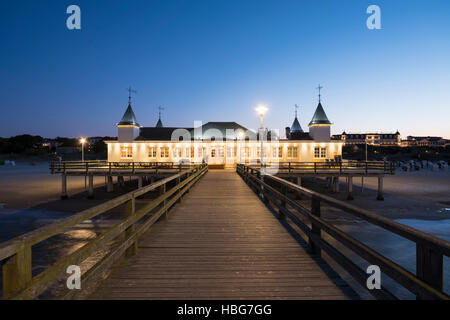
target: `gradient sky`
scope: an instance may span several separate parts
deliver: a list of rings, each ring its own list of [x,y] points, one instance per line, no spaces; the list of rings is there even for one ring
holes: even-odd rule
[[[283,0],[274,1],[252,0],[159,0],[70,0],[1,0],[0,5],[0,136],[6,137],[24,133],[41,135],[46,137],[116,135],[115,123],[119,121],[127,106],[127,87],[131,85],[137,90],[133,105],[139,124],[153,127],[157,121],[158,105],[164,105],[163,122],[166,126],[193,126],[194,120],[209,121],[235,121],[249,128],[256,128],[260,123],[253,109],[260,102],[271,108],[265,119],[265,126],[282,129],[292,124],[295,104],[302,106],[298,117],[305,130],[317,104],[317,84],[323,84],[323,106],[333,124],[332,132],[394,131],[398,129],[402,135],[436,135],[450,137],[450,0],[426,0],[367,1]],[[72,4],[80,5],[82,14],[82,31],[71,31],[66,28],[66,7]],[[366,26],[366,8],[371,4],[380,5],[382,15],[382,30],[368,30]]]

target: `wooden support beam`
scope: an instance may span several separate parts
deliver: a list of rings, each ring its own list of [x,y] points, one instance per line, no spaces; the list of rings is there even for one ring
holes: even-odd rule
[[[67,189],[67,176],[64,172],[62,175],[61,173],[62,182],[62,186],[61,199],[66,199],[68,198]]]
[[[126,202],[125,207],[125,213],[127,219],[135,214],[135,198],[133,198]],[[125,251],[125,255],[128,257],[135,255],[137,252],[138,245],[137,240]],[[132,224],[125,231],[125,239],[127,239],[131,237],[135,231],[135,226],[136,225]]]
[[[3,279],[3,297],[7,299],[23,290],[28,286],[31,281],[32,277],[32,273],[31,246],[25,246],[14,255],[9,258],[3,265],[2,269]]]
[[[439,291],[443,291],[443,257],[442,253],[439,253],[427,246],[422,244],[416,243],[416,271],[417,277]],[[425,295],[417,295],[417,299],[429,299],[429,296]]]
[[[139,189],[143,187],[143,178],[142,176],[138,176],[138,187]]]
[[[383,191],[383,176],[378,176],[378,189],[377,200],[381,200],[380,201],[384,200]]]
[[[108,177],[107,175],[107,191],[108,193],[113,192],[114,189],[113,184],[113,177],[109,175]]]
[[[320,204],[320,200],[317,196],[313,196],[311,200],[311,212],[314,216],[319,217],[320,217],[321,213]],[[311,236],[309,238],[309,248],[311,253],[318,254],[320,257],[321,251],[321,249],[314,242]],[[313,222],[312,221],[311,232],[312,234],[317,236],[321,239],[321,228]]]
[[[347,200],[354,200],[353,193],[353,178],[350,174],[347,178]]]
[[[93,180],[94,176],[93,175],[89,175],[88,178],[88,198],[91,199],[94,197],[94,193]]]

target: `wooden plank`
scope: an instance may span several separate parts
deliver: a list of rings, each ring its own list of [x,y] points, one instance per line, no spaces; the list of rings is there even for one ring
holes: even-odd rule
[[[304,299],[349,299],[348,291],[336,284],[329,274],[325,272],[326,264],[312,256],[293,238],[236,173],[228,171],[209,171],[173,210],[168,219],[161,221],[139,240],[138,254],[124,263],[113,268],[111,275],[91,297],[95,299]]]

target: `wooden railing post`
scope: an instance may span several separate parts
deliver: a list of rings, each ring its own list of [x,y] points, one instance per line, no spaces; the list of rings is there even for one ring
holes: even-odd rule
[[[443,255],[427,246],[419,243],[416,243],[416,274],[418,278],[419,278],[434,288],[440,291],[443,291]],[[429,297],[418,295],[416,299],[428,299]]]
[[[181,192],[180,186],[179,186],[181,182],[181,176],[179,176],[176,180],[177,191],[177,195],[179,195]],[[179,203],[181,203],[181,195],[180,195],[176,202]]]
[[[135,199],[134,197],[125,203],[125,215],[127,219],[135,214]],[[138,247],[137,241],[138,240],[134,241],[132,245],[126,250],[125,255],[129,257],[135,255],[137,252],[137,245]],[[125,240],[126,240],[131,236],[132,236],[135,231],[135,226],[136,225],[132,224],[125,231]]]
[[[311,214],[317,217],[320,217],[321,213],[320,212],[320,200],[318,197],[314,196],[312,197],[311,208]],[[315,244],[311,237],[309,239],[309,246],[311,253],[314,253],[319,255],[320,256],[321,251],[319,247],[315,245]],[[320,227],[315,224],[313,220],[311,223],[311,233],[320,237],[321,237],[321,231]]]
[[[109,174],[111,174],[112,168],[112,164],[113,163],[109,162]]]
[[[281,209],[282,208],[286,209],[286,202],[285,198],[282,198],[281,201],[281,208],[279,209],[279,213],[278,218],[281,220],[286,218],[285,214],[284,213]],[[287,189],[286,185],[282,184],[281,187],[281,194],[285,197],[287,197]]]
[[[26,246],[20,249],[17,253],[9,258],[3,265],[2,271],[3,277],[3,297],[7,299],[17,293],[25,289],[31,281],[32,277],[32,273],[31,246],[24,245]]]
[[[162,184],[159,188],[159,195],[162,195],[166,193],[166,184]],[[166,219],[167,217],[168,211],[166,210],[165,209],[161,217],[161,218]],[[165,208],[167,203],[167,200],[164,200],[162,203],[163,208]]]

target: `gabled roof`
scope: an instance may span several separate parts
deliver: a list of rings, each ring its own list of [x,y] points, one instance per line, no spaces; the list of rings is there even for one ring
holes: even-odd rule
[[[123,116],[121,121],[117,124],[120,125],[132,125],[139,126],[139,124],[138,124],[134,113],[132,109],[131,104],[128,104],[128,106]]]
[[[290,129],[291,134],[293,132],[304,132],[296,116],[295,119]]]
[[[331,124],[331,123],[328,119],[324,110],[320,102],[319,103],[311,121],[309,124],[309,126],[316,124]]]
[[[166,127],[141,127],[140,130],[140,135],[134,140],[143,141],[147,140],[156,141],[171,141],[173,132],[178,129],[184,129],[190,132],[192,128],[186,128]]]
[[[229,139],[233,140],[238,138],[236,133],[241,130],[243,134],[247,133],[248,129],[242,126],[235,122],[209,122],[197,128],[193,128],[191,133],[194,138],[194,135],[199,133],[202,135],[202,139],[209,140],[214,137],[215,138],[215,134],[221,133],[223,139]],[[232,133],[227,135],[227,130],[234,130]],[[200,137],[195,136],[195,139],[200,139]]]

